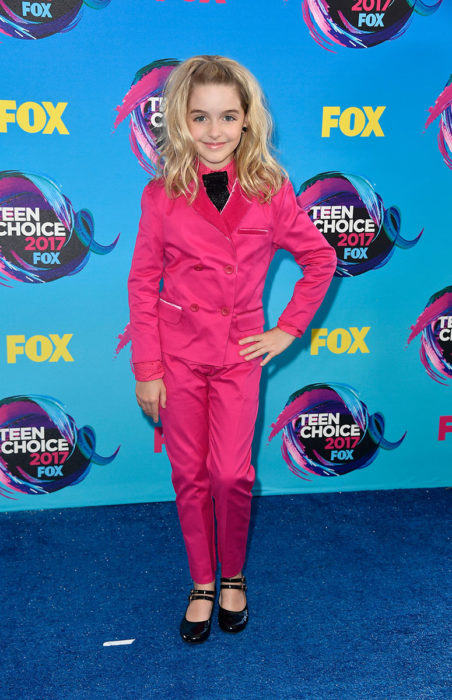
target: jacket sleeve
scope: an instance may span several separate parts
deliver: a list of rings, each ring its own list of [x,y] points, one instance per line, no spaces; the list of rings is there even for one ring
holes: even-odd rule
[[[324,298],[337,266],[337,257],[334,249],[327,241],[323,235],[312,222],[307,213],[298,205],[293,188],[290,182],[286,181],[282,189],[282,200],[277,215],[273,243],[274,250],[281,248],[290,251],[303,272],[303,277],[296,282],[291,299],[277,321],[278,327],[300,338],[305,331]]]
[[[161,360],[161,351],[158,324],[158,305],[160,282],[163,272],[163,249],[161,213],[157,204],[155,184],[151,183],[144,188],[141,199],[141,216],[128,281],[128,293],[130,316],[130,329],[132,345],[132,364]]]
[[[158,379],[163,377],[165,373],[163,365],[161,361],[158,360],[154,361],[133,363],[133,368],[136,380],[143,382]]]

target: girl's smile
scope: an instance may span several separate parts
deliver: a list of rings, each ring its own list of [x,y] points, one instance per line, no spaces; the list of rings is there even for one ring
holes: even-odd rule
[[[241,104],[237,89],[234,85],[216,84],[194,85],[188,104],[187,117],[187,125],[194,142],[200,161],[208,167],[214,170],[219,170],[227,165],[233,159],[235,150],[239,144],[242,134],[242,127],[246,125],[246,116]]]

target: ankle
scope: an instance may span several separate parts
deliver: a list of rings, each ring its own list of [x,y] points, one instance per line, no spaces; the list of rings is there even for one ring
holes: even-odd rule
[[[193,581],[193,588],[200,590],[215,590],[215,580],[211,581],[211,582],[203,584]]]
[[[226,579],[230,580],[233,579],[244,578],[242,570],[241,571],[233,576],[228,576],[222,575],[221,579]],[[237,583],[239,583],[238,581]]]

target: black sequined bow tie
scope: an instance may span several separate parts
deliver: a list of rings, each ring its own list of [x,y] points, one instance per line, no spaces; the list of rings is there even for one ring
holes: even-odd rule
[[[229,197],[229,192],[227,188],[228,180],[228,175],[227,171],[216,171],[211,173],[202,175],[202,177],[206,190],[207,194],[217,209],[221,212]]]

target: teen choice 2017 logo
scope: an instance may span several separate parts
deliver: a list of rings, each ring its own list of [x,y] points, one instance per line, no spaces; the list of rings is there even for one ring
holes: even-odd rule
[[[137,72],[130,89],[125,96],[120,106],[116,107],[118,115],[114,123],[114,129],[130,114],[130,142],[132,150],[142,167],[150,174],[154,176],[156,164],[160,156],[159,151],[163,131],[161,105],[163,88],[166,80],[174,68],[180,61],[176,59],[162,59],[151,63]]]
[[[36,495],[48,494],[79,483],[88,475],[92,463],[103,465],[109,464],[117,455],[119,446],[110,457],[102,457],[96,451],[96,437],[93,427],[87,426],[78,429],[73,418],[65,412],[61,403],[51,397],[18,395],[0,400],[0,495],[14,500],[13,492]]]
[[[407,249],[415,245],[421,236],[423,229],[414,240],[407,240],[401,236],[401,212],[395,205],[385,209],[381,198],[375,191],[370,182],[361,176],[329,171],[318,175],[305,182],[301,187],[297,197],[298,204],[309,213],[311,219],[336,251],[338,263],[335,276],[340,277],[356,276],[369,270],[379,268],[386,264],[394,252],[395,247]]]
[[[309,385],[291,395],[276,422],[272,426],[269,441],[282,429],[282,455],[292,472],[297,476],[309,481],[303,474],[309,474],[323,476],[341,476],[354,470],[364,468],[371,464],[377,456],[380,447],[387,450],[397,448],[405,438],[406,432],[397,442],[390,442],[384,438],[385,421],[381,412],[370,415],[366,406],[351,387],[340,383],[330,384],[317,383]]]
[[[302,0],[302,7],[303,17],[311,35],[318,44],[329,51],[333,51],[334,45],[350,48],[368,48],[389,40],[393,40],[404,34],[411,23],[413,12],[422,15],[429,15],[435,12],[441,4],[442,0],[433,0],[429,3],[422,0]]]
[[[65,276],[77,273],[87,264],[90,252],[103,255],[113,250],[118,240],[119,234],[112,244],[104,246],[94,241],[94,219],[90,211],[86,209],[75,212],[70,201],[60,190],[56,183],[48,177],[17,171],[0,171],[0,284],[6,285],[7,280],[34,283],[50,282]]]
[[[452,377],[452,285],[431,296],[424,310],[412,327],[408,340],[407,345],[421,332],[420,359],[429,376],[438,382],[445,385],[449,384]]]
[[[439,149],[447,166],[452,169],[452,159],[451,155],[452,151],[452,74],[446,86],[435,102],[434,106],[429,108],[430,115],[427,120],[425,125],[425,129],[440,115],[440,126],[438,136],[438,141]]]
[[[108,5],[111,0],[65,0],[61,2],[54,0],[43,2],[16,0],[0,0],[0,32],[14,38],[25,39],[41,39],[59,33],[68,32],[78,24],[82,16],[82,9],[85,4],[94,9],[102,9]]]

